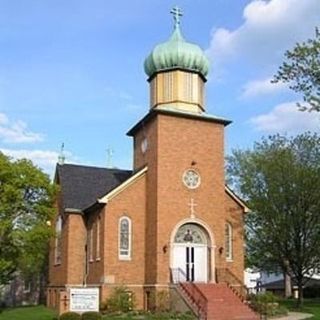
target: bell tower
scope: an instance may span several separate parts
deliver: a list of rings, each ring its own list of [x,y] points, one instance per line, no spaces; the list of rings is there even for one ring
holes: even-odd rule
[[[168,41],[157,45],[146,59],[144,65],[145,72],[149,76],[150,92],[150,109],[177,110],[201,114],[205,109],[204,86],[209,68],[209,62],[200,47],[195,44],[187,42],[182,35],[180,28],[180,19],[182,12],[178,7],[174,7],[171,11],[174,18],[174,31]]]
[[[147,179],[146,188],[147,199],[146,204],[146,241],[145,281],[149,284],[162,285],[170,281],[170,268],[176,267],[179,259],[176,259],[173,232],[183,222],[197,225],[201,230],[201,221],[207,221],[209,233],[215,234],[218,245],[223,246],[224,217],[223,219],[225,190],[224,171],[224,128],[230,121],[208,114],[205,110],[204,88],[209,68],[209,61],[200,47],[185,40],[180,29],[180,18],[182,14],[179,8],[175,7],[172,11],[174,18],[174,28],[169,40],[155,46],[144,62],[144,67],[150,87],[150,110],[127,134],[134,138],[134,170],[138,170],[145,166]],[[212,237],[203,245],[210,246],[210,254],[204,249],[204,262],[199,262],[205,269],[197,271],[204,275],[205,281],[214,281],[215,263],[214,241]]]

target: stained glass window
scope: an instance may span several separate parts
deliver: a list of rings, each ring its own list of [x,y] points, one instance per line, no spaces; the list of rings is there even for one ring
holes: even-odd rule
[[[196,171],[192,169],[189,169],[185,171],[183,175],[183,182],[187,188],[193,189],[197,188],[200,184],[200,176]]]
[[[99,215],[97,219],[96,230],[96,260],[100,260],[100,249],[101,235],[100,237],[101,233],[101,229],[100,231],[101,225],[101,219]]]
[[[187,243],[206,244],[207,240],[205,235],[202,229],[198,225],[190,223],[189,223],[180,227],[175,237],[175,243]]]
[[[127,217],[121,217],[119,223],[119,255],[120,259],[129,259],[131,255],[131,220]]]
[[[62,219],[60,215],[59,215],[56,221],[55,230],[55,237],[56,235],[55,242],[55,264],[60,264],[61,262],[61,250],[62,246],[61,241],[62,223]]]
[[[232,227],[230,223],[226,223],[225,228],[225,249],[226,259],[228,260],[232,260],[233,256],[232,239]]]
[[[89,261],[92,262],[93,260],[93,226],[91,226],[89,230],[89,239],[88,237],[89,245]]]

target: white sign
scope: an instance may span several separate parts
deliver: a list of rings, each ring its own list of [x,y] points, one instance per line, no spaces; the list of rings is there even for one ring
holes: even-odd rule
[[[99,288],[71,288],[70,291],[70,311],[77,312],[81,312],[79,313],[90,311],[94,311],[98,312],[99,310]]]

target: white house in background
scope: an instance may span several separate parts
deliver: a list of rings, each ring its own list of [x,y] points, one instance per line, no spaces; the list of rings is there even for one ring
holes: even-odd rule
[[[244,280],[245,284],[249,291],[249,293],[253,293],[269,291],[273,292],[280,295],[284,293],[284,279],[282,273],[271,273],[264,271],[258,271],[253,269],[247,268],[244,272]],[[310,279],[306,285],[306,288],[315,287],[319,288],[320,293],[320,270],[316,269],[314,273],[310,274]],[[292,288],[293,296],[297,298],[298,290],[297,286],[295,285],[293,280]]]

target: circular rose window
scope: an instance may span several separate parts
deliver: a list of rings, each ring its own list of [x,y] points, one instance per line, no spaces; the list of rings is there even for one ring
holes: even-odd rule
[[[197,188],[200,184],[200,175],[196,171],[192,169],[189,169],[185,171],[183,175],[183,182],[187,188],[193,189]]]

